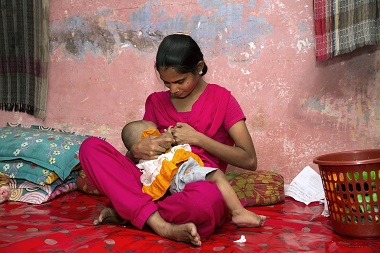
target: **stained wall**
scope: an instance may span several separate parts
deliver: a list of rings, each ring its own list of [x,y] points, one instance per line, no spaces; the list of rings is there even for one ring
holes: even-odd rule
[[[247,124],[258,154],[259,169],[280,172],[288,184],[300,170],[309,165],[317,171],[317,167],[312,161],[315,156],[326,153],[352,149],[377,148],[380,143],[380,73],[380,53],[376,47],[366,47],[323,63],[316,63],[314,52],[313,0],[280,1],[276,0],[188,0],[180,1],[164,0],[160,1],[122,0],[50,0],[50,61],[47,118],[43,121],[22,113],[0,111],[0,125],[4,126],[6,122],[44,125],[82,133],[103,136],[120,151],[125,152],[120,137],[121,128],[128,121],[140,119],[144,112],[144,101],[149,93],[165,89],[153,67],[155,54],[158,44],[165,35],[179,31],[189,33],[200,44],[209,68],[206,81],[219,84],[229,89],[240,103],[247,117]]]

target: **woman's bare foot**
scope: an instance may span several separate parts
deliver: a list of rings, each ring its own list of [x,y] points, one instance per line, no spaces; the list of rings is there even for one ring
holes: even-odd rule
[[[93,224],[96,225],[107,224],[126,225],[128,222],[121,217],[113,208],[104,208],[101,212],[97,220],[94,220]]]
[[[267,217],[262,215],[258,215],[246,209],[242,208],[239,212],[236,212],[232,214],[232,222],[235,224],[239,227],[258,227],[263,226],[264,223],[267,218]]]
[[[200,246],[201,244],[201,240],[196,228],[195,224],[191,223],[187,223],[178,225],[169,223],[167,227],[162,229],[158,234],[163,237],[172,240],[177,241],[188,242],[196,246]]]
[[[195,224],[190,222],[183,224],[179,224],[179,225],[166,222],[160,215],[157,211],[151,215],[148,219],[146,223],[160,236],[164,238],[176,241],[188,242],[196,246],[201,246],[201,240],[200,236],[197,231]]]

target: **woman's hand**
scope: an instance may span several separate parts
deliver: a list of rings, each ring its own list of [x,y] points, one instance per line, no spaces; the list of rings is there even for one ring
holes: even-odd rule
[[[256,170],[257,166],[257,161],[255,149],[251,137],[244,120],[240,120],[231,127],[228,132],[230,136],[235,144],[234,146],[230,146],[215,140],[197,131],[192,127],[185,123],[177,123],[175,127],[172,130],[173,137],[177,144],[183,144],[187,143],[193,146],[197,146],[203,149],[209,153],[231,165],[249,170]]]
[[[178,122],[175,127],[171,128],[171,131],[176,144],[182,144],[197,145],[199,139],[203,134],[197,131],[192,127],[186,123],[184,123]]]
[[[171,147],[171,146],[174,142],[172,135],[168,132],[164,133],[159,136],[149,136],[143,139],[139,142],[135,144],[131,147],[130,153],[132,153],[130,158],[133,158],[133,160],[139,160],[141,159],[146,160],[150,160],[157,159],[161,154],[165,153],[167,149]]]

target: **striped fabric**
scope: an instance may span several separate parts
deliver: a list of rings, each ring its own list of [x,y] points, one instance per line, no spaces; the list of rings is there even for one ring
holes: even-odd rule
[[[49,56],[49,37],[48,33],[49,11],[49,0],[0,0],[1,5],[0,18],[0,110],[25,112],[39,118],[44,119],[46,115],[46,106],[48,79],[47,72]]]
[[[350,52],[358,48],[368,45],[375,45],[380,43],[380,0],[314,0],[314,15],[316,42],[316,60],[321,61],[326,60],[335,56]]]

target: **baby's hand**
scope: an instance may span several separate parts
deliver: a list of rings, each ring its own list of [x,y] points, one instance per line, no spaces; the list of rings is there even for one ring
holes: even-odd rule
[[[170,133],[172,135],[173,134],[172,131],[173,127],[171,126],[169,126],[168,129],[166,129],[165,128],[164,133]]]
[[[167,131],[166,131],[159,136],[159,137],[166,138],[173,138],[172,135],[172,133]]]
[[[164,130],[164,132],[160,135],[154,138],[156,138],[161,139],[167,141],[165,142],[170,142],[172,144],[174,143],[174,139],[172,133],[172,127],[168,127],[170,128]]]

